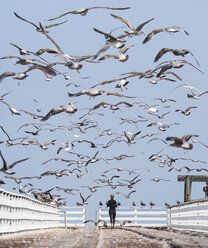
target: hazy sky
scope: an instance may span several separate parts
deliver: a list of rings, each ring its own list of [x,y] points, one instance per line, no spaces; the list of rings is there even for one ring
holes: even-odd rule
[[[1,57],[11,55],[20,57],[19,51],[8,43],[13,43],[27,50],[36,52],[41,48],[53,48],[54,46],[42,33],[38,33],[33,26],[17,18],[13,12],[38,25],[40,21],[44,26],[49,24],[46,20],[68,11],[95,6],[124,7],[132,7],[124,11],[116,11],[104,9],[98,9],[90,10],[88,16],[72,15],[67,15],[51,23],[55,23],[67,20],[65,24],[51,28],[49,33],[66,54],[79,56],[96,54],[98,50],[104,46],[106,41],[104,36],[95,32],[93,28],[100,29],[107,33],[118,27],[112,34],[118,36],[128,29],[125,24],[113,18],[110,13],[120,16],[130,21],[134,27],[152,18],[156,18],[143,27],[144,35],[127,38],[126,46],[134,45],[127,52],[129,59],[123,63],[115,59],[94,60],[99,63],[79,62],[84,65],[79,74],[76,70],[70,70],[66,67],[58,65],[54,68],[61,72],[66,72],[71,79],[66,81],[62,75],[58,75],[48,82],[44,74],[39,70],[30,71],[26,80],[16,80],[11,77],[3,80],[0,85],[2,94],[11,91],[3,100],[19,111],[22,115],[12,115],[7,106],[0,102],[0,123],[11,138],[26,137],[30,139],[37,139],[41,144],[56,139],[55,145],[50,145],[47,150],[43,150],[37,145],[18,145],[10,146],[6,144],[7,137],[1,130],[0,135],[0,140],[4,141],[0,146],[2,153],[9,164],[22,158],[31,157],[28,161],[13,167],[17,177],[39,175],[48,170],[74,169],[76,165],[67,167],[67,163],[59,161],[52,161],[44,165],[42,163],[52,158],[70,159],[79,161],[78,157],[63,150],[57,155],[58,149],[62,143],[86,139],[96,143],[98,148],[92,148],[86,143],[74,143],[74,148],[70,151],[93,157],[98,150],[97,158],[109,159],[122,154],[127,154],[135,157],[121,160],[108,160],[108,164],[103,160],[87,165],[89,175],[84,175],[79,179],[74,175],[57,178],[53,176],[44,176],[41,180],[35,179],[31,181],[24,180],[22,184],[30,182],[36,187],[46,190],[55,186],[80,189],[84,197],[88,196],[90,191],[80,186],[93,186],[97,184],[93,181],[100,177],[105,170],[112,168],[140,169],[145,168],[139,172],[141,181],[133,187],[137,192],[131,195],[131,199],[126,199],[121,195],[115,193],[121,191],[127,194],[131,191],[126,187],[119,187],[113,190],[109,187],[100,188],[89,199],[87,207],[89,217],[93,217],[99,201],[107,201],[111,192],[115,194],[115,198],[121,202],[123,206],[129,206],[133,200],[138,204],[141,200],[147,204],[152,201],[159,206],[164,206],[164,201],[174,205],[177,199],[183,201],[183,183],[177,181],[177,175],[187,173],[185,169],[179,172],[173,169],[170,173],[168,165],[161,167],[157,164],[148,160],[150,155],[164,149],[160,154],[166,154],[174,158],[188,158],[207,162],[207,148],[199,143],[194,144],[193,150],[186,150],[169,146],[158,139],[146,144],[151,138],[156,137],[164,140],[169,136],[181,137],[186,134],[192,134],[199,135],[196,140],[208,145],[207,124],[207,103],[208,95],[202,95],[198,101],[186,97],[190,90],[178,85],[187,84],[197,88],[192,90],[197,94],[207,90],[207,46],[208,36],[204,32],[207,21],[207,1],[177,1],[172,2],[160,0],[156,1],[130,1],[122,0],[106,1],[102,0],[52,1],[26,1],[22,0],[14,1],[8,0],[1,6]],[[155,67],[161,62],[176,59],[185,59],[201,69],[204,75],[186,63],[181,69],[172,70],[184,80],[173,82],[163,80],[151,85],[148,78],[139,79],[136,77],[129,79],[129,84],[123,90],[115,88],[116,82],[98,88],[115,91],[122,94],[136,97],[132,99],[103,95],[91,99],[85,95],[73,98],[69,98],[67,93],[75,93],[84,89],[88,89],[101,81],[119,78],[121,73],[135,71],[144,72]],[[114,104],[120,101],[126,101],[130,103],[141,102],[151,105],[159,105],[158,115],[171,111],[162,119],[149,114],[147,110],[141,107],[128,108],[123,105],[119,106],[120,110],[113,111],[108,108],[100,108],[94,112],[104,115],[94,114],[84,118],[91,118],[98,123],[99,130],[111,129],[112,136],[99,137],[96,128],[91,128],[82,133],[77,129],[70,131],[65,128],[52,132],[46,128],[61,126],[69,127],[80,121],[79,117],[88,112],[88,109],[103,101]],[[41,126],[42,130],[35,136],[24,131],[37,131],[32,125],[16,130],[26,123],[34,123],[41,124],[40,119],[35,119],[19,110],[24,110],[44,116],[53,108],[68,104],[73,103],[79,111],[71,115],[63,113],[52,117],[43,124],[50,124],[55,126]],[[176,57],[171,53],[165,54],[156,64],[153,59],[161,48],[187,49],[191,51],[200,63],[200,68],[196,63],[193,57],[189,54],[184,57]],[[183,31],[173,34],[162,32],[156,35],[146,44],[142,44],[145,36],[153,30],[159,28],[165,28],[178,25],[189,32],[189,37]],[[101,146],[112,139],[124,134],[124,131],[134,133],[141,131],[135,140],[136,144],[129,145],[124,142],[116,142],[106,149]],[[15,65],[16,58],[4,60],[0,60],[1,69],[0,74],[6,71],[24,72],[29,66]],[[186,160],[178,160],[172,165],[178,168],[185,166],[192,168],[208,168],[206,163],[196,163]],[[67,205],[74,206],[80,199],[79,193],[75,196],[65,194],[54,189],[53,193],[67,198]],[[202,190],[204,183],[194,183],[192,199],[203,198],[204,194]],[[151,122],[158,122],[170,124],[176,122],[181,125],[173,125],[165,131],[159,131],[157,126],[147,127]],[[7,182],[1,188],[15,192],[12,188],[18,186],[13,180],[5,179],[2,172],[0,178]],[[120,176],[114,183],[123,179],[132,179],[135,175],[129,175],[125,172],[112,172],[105,174],[110,177],[115,174]],[[134,120],[141,120],[138,115],[148,118],[147,122],[138,122],[137,126],[127,123],[120,125],[122,118]],[[61,61],[52,54],[45,54],[41,56],[51,63]],[[190,106],[198,107],[191,110],[191,114],[186,116],[174,110],[179,109],[185,109]],[[170,98],[176,101],[164,103],[154,99],[158,97]],[[161,181],[157,183],[149,180],[156,177],[171,180],[167,182]],[[105,54],[118,52],[117,48],[110,48]],[[206,175],[208,173],[192,171],[188,174]],[[147,133],[158,134],[152,137],[140,138]],[[36,58],[28,55],[24,58]],[[76,88],[73,84],[80,85]]]

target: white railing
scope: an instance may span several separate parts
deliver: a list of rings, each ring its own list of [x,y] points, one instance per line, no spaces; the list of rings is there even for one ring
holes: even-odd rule
[[[195,200],[178,205],[170,206],[168,209],[168,227],[174,229],[188,230],[197,231],[208,232],[208,199],[201,199],[199,200]]]
[[[83,227],[86,225],[83,223],[86,219],[86,209],[83,207],[62,207],[60,210],[60,222],[59,226],[62,227],[66,227],[64,228],[71,227]]]
[[[128,207],[118,207],[116,210],[116,221],[115,225],[117,225],[121,224],[125,221],[126,221],[125,225],[128,226],[140,226],[159,227],[166,227],[167,225],[167,213],[166,209],[158,208],[155,207],[151,208]],[[98,220],[99,219],[106,221],[108,225],[109,223],[109,218],[108,209],[106,208],[99,208],[98,216]],[[127,221],[131,221],[131,223],[128,223]],[[102,223],[99,224],[102,225]]]
[[[22,195],[14,194],[10,192],[0,189],[0,234],[10,233],[19,231],[39,229],[57,227],[59,224],[59,209],[53,205],[47,204],[41,202]]]

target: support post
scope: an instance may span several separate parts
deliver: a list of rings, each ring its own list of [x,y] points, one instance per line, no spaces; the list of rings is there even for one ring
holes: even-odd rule
[[[67,228],[67,213],[68,212],[64,211],[64,226],[66,230]]]
[[[187,202],[191,200],[191,189],[192,183],[189,177],[190,176],[187,176],[184,186],[184,202]]]

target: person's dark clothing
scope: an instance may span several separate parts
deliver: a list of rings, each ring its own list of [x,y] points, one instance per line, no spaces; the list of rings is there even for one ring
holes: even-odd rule
[[[115,224],[116,212],[109,212],[110,220],[111,225],[112,223]]]
[[[117,203],[114,199],[112,199],[107,202],[107,207],[109,207],[109,209],[110,223],[116,224],[115,223],[116,211]]]

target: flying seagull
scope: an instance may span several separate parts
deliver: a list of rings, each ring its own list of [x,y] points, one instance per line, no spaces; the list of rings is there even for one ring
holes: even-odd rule
[[[131,96],[126,96],[113,91],[107,90],[95,89],[91,89],[93,90],[83,90],[79,92],[74,94],[68,93],[68,96],[71,97],[76,97],[82,95],[87,95],[93,97],[95,97],[101,95],[105,93],[107,95],[113,95],[119,97],[132,98],[136,98]]]
[[[3,167],[4,168],[0,169],[1,172],[11,175],[16,173],[14,172],[8,171],[11,169],[17,164],[25,161],[29,159],[30,157],[24,159],[18,160],[12,163],[8,166],[7,163],[2,154],[0,150],[0,155],[2,159],[3,163]]]
[[[113,14],[111,14],[112,18],[113,16],[114,18],[119,20],[126,24],[130,30],[131,31],[126,31],[124,32],[128,35],[138,35],[136,36],[143,34],[145,33],[142,31],[141,31],[144,25],[145,25],[151,21],[155,19],[153,18],[152,18],[149,20],[139,25],[135,28],[134,27],[129,21],[123,18]]]
[[[87,15],[89,10],[96,9],[103,9],[118,10],[125,10],[130,8],[131,7],[117,8],[106,7],[98,6],[93,6],[95,7],[83,8],[76,10],[69,11],[62,14],[58,16],[47,20],[47,21],[51,21],[62,17],[69,14],[74,14],[74,15],[78,14],[82,16],[86,16]]]
[[[147,42],[153,38],[153,36],[161,32],[167,32],[171,34],[171,33],[175,33],[180,31],[180,30],[184,32],[186,35],[190,35],[189,34],[186,30],[179,26],[175,25],[176,26],[165,28],[160,28],[152,30],[145,38],[143,41],[143,44],[147,43]]]
[[[38,26],[32,22],[27,20],[20,16],[15,12],[14,11],[14,15],[18,18],[32,25],[36,28],[36,31],[41,32],[43,32],[41,28],[41,27]],[[59,23],[55,24],[51,24],[51,25],[44,26],[44,29],[46,29],[56,26],[66,23],[68,21],[66,21]]]
[[[71,114],[75,113],[77,111],[77,107],[76,109],[75,107],[72,103],[68,103],[70,104],[62,106],[55,108],[51,109],[46,116],[44,116],[41,120],[41,121],[45,121],[52,117],[54,115],[64,112]]]
[[[154,61],[155,62],[157,62],[164,54],[168,52],[172,52],[175,56],[183,56],[183,57],[188,54],[191,54],[192,56],[195,60],[198,65],[199,65],[199,63],[194,56],[192,52],[186,49],[179,50],[179,49],[166,48],[162,48],[158,53],[155,58]]]
[[[174,137],[170,136],[172,137],[168,137],[167,136],[166,141],[172,141],[175,143],[170,144],[170,146],[177,147],[189,150],[193,148],[193,144],[187,142],[193,137],[197,137],[200,135],[195,135],[191,134],[189,135],[185,135],[181,137],[183,138]]]

